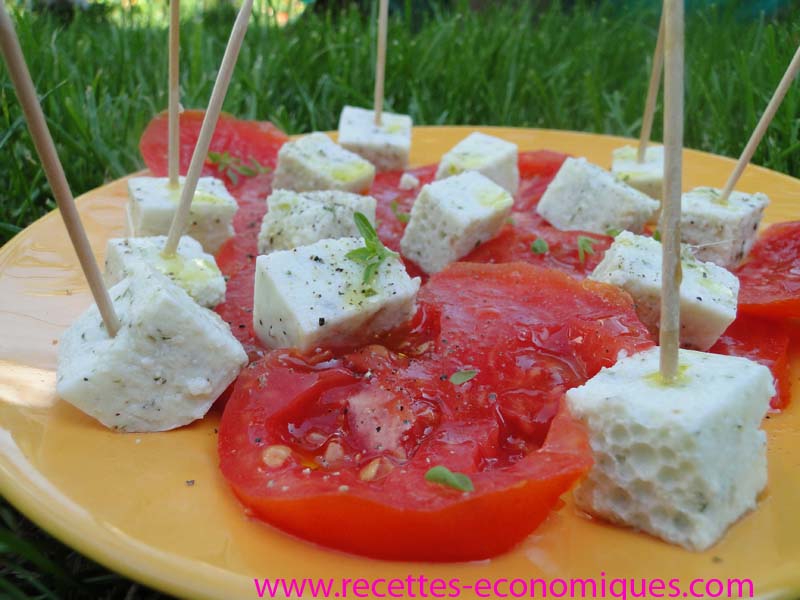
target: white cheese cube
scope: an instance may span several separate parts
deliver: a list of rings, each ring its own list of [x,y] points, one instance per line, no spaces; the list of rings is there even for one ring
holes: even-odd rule
[[[226,324],[217,314],[200,306],[166,277],[149,268],[139,269],[108,290],[122,326],[114,338],[108,336],[96,305],[91,306],[66,331],[60,340],[57,376],[57,391],[60,397],[112,429],[134,432],[162,431],[180,427],[204,416],[213,403],[236,377],[247,360],[247,355]]]
[[[359,232],[354,221],[354,212],[361,212],[375,226],[376,201],[373,197],[338,191],[295,192],[287,190],[276,190],[267,198],[268,210],[263,220],[258,240],[258,252],[263,255],[276,250],[285,250],[313,243],[322,239],[359,236]]]
[[[539,214],[560,230],[579,230],[606,235],[610,230],[627,230],[641,234],[645,225],[655,214],[659,207],[659,202],[615,178],[612,174],[582,158],[569,157],[564,163],[554,179],[547,188],[536,208]]]
[[[180,187],[170,188],[168,178],[134,177],[128,180],[129,200],[127,207],[129,230],[131,236],[145,236],[166,235],[169,231],[175,212],[179,204],[184,178],[180,178]],[[200,177],[191,206],[188,234],[203,245],[204,251],[215,254],[224,241],[234,235],[232,221],[239,205],[227,190],[221,180],[211,177]]]
[[[411,190],[416,189],[420,186],[420,181],[417,177],[410,173],[403,173],[399,181],[399,188],[402,190]]]
[[[617,178],[654,199],[660,199],[662,194],[664,154],[663,146],[647,146],[643,162],[639,163],[637,159],[638,149],[632,146],[625,146],[612,151],[612,174]]]
[[[366,160],[334,143],[326,134],[316,132],[284,144],[279,151],[277,167],[274,174],[273,189],[285,189],[297,191],[338,190],[360,193],[367,191],[372,184],[376,168]]]
[[[683,276],[680,288],[681,346],[702,350],[709,349],[733,321],[736,315],[739,281],[732,273],[712,263],[698,261],[687,248],[683,250],[681,263]],[[662,248],[660,243],[652,238],[621,232],[589,278],[614,285],[627,291],[633,297],[639,319],[654,333],[659,329],[662,256]]]
[[[363,283],[364,265],[345,256],[351,251],[365,246],[362,238],[324,239],[313,244],[257,257],[253,315],[255,332],[261,341],[271,348],[294,347],[303,352],[322,346],[348,346],[368,341],[372,336],[386,331],[410,319],[416,312],[415,302],[420,283],[419,278],[410,279],[399,256],[394,255],[381,263],[374,280],[369,284]]]
[[[213,256],[204,252],[200,243],[188,236],[181,236],[175,256],[167,258],[161,255],[167,240],[166,236],[111,239],[107,242],[105,264],[105,281],[108,286],[112,286],[131,274],[136,268],[147,267],[153,268],[165,275],[182,288],[201,306],[212,308],[225,300],[226,284]]]
[[[382,112],[380,125],[375,124],[374,111],[345,105],[340,116],[338,131],[338,143],[343,147],[359,155],[373,164],[380,171],[402,170],[407,166],[411,147],[412,119],[406,115]]]
[[[653,349],[622,359],[613,367],[602,370],[583,386],[567,391],[566,398],[572,414],[588,426],[595,465],[574,493],[577,506],[593,515],[646,532],[694,551],[706,549],[717,541],[731,523],[756,506],[758,495],[767,482],[765,433],[759,428],[775,389],[769,369],[748,359],[681,350],[677,383],[666,386],[659,375],[659,348]]]
[[[506,190],[478,172],[470,171],[425,185],[411,208],[410,218],[401,241],[401,248],[404,255],[415,262],[427,273],[437,273],[449,264],[463,257],[479,245],[495,237],[504,224],[511,210],[513,199]]]
[[[478,132],[473,132],[455,146],[442,157],[435,176],[436,180],[447,178],[468,171],[478,171],[511,193],[516,195],[519,185],[518,156],[518,149],[517,145],[499,138]]]
[[[768,197],[762,193],[750,194],[733,191],[727,201],[723,203],[719,202],[721,190],[708,187],[700,187],[685,193],[682,197],[681,231],[682,241],[695,247],[695,255],[702,260],[713,262],[728,269],[733,269],[738,266],[750,251],[755,241],[764,210],[769,203]]]

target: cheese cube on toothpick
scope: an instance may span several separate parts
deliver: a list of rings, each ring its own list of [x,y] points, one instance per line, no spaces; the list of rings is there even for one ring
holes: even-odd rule
[[[338,129],[338,142],[342,147],[359,155],[374,165],[380,171],[402,170],[408,165],[411,142],[412,126],[411,116],[382,112],[380,124],[376,124],[375,111],[345,105],[340,117]]]
[[[372,282],[364,282],[365,266],[347,255],[364,246],[364,240],[352,237],[325,240],[291,250],[279,251],[258,257],[256,265],[254,306],[253,315],[255,332],[262,342],[271,348],[292,347],[306,352],[321,345],[345,346],[368,342],[374,335],[382,333],[410,319],[415,313],[415,301],[421,279],[409,277],[399,256],[393,253],[380,264]]]
[[[613,522],[633,527],[690,549],[701,550],[711,546],[735,520],[756,506],[757,496],[766,486],[766,435],[759,427],[775,389],[769,369],[748,359],[680,350],[677,380],[672,384],[664,384],[659,373],[659,348],[621,359],[615,366],[603,370],[583,386],[567,391],[567,401],[572,414],[588,426],[595,464],[585,481],[574,491],[577,507]]]
[[[611,172],[618,179],[654,199],[660,199],[662,194],[663,178],[663,146],[650,146],[646,149],[644,160],[640,162],[637,158],[637,149],[631,145],[613,150]]]
[[[726,200],[722,199],[721,190],[709,187],[699,187],[683,194],[682,199],[681,230],[682,241],[694,247],[694,253],[699,259],[715,263],[727,269],[735,269],[747,255],[755,242],[762,217],[769,200],[767,196],[761,193],[749,194],[733,191]]]
[[[205,252],[199,242],[188,236],[181,237],[175,256],[164,257],[162,253],[167,236],[148,237],[110,239],[107,244],[105,263],[105,281],[108,286],[112,286],[131,274],[137,268],[149,267],[155,269],[181,287],[201,306],[212,308],[225,300],[226,284],[213,256]]]
[[[0,1],[0,46],[19,97],[44,169],[96,303],[72,324],[63,335],[59,348],[57,391],[61,397],[109,427],[126,431],[162,431],[183,425],[203,416],[210,406],[233,380],[247,360],[246,353],[219,316],[195,303],[187,293],[150,267],[133,267],[131,274],[110,290],[105,288],[50,134],[10,18]],[[188,216],[188,202],[182,202],[165,248],[167,256],[174,255],[184,217]],[[203,146],[190,170],[191,185],[187,184],[183,200],[190,200],[207,147],[202,130],[198,147]],[[245,0],[230,44],[238,51],[252,6],[252,0]],[[218,115],[227,82],[217,90],[209,112]],[[217,83],[229,77],[232,67],[231,56],[227,53]]]
[[[606,235],[612,230],[626,230],[640,234],[646,224],[655,216],[660,203],[627,184],[615,178],[612,174],[582,158],[569,158],[565,161],[554,179],[547,188],[537,206],[537,212],[555,227],[562,230],[579,230]]]
[[[95,305],[91,307],[68,328],[60,340],[57,376],[57,389],[59,396],[112,429],[131,432],[163,431],[182,426],[202,417],[237,375],[248,358],[241,345],[233,336],[228,325],[215,313],[197,304],[187,293],[164,276],[149,268],[134,268],[127,277],[109,290],[121,324],[117,336],[109,337]]]
[[[695,280],[689,285],[714,283],[712,265],[687,264],[680,247],[683,119],[683,59],[684,45],[683,0],[665,0],[665,194],[660,226],[665,242],[662,249],[659,347],[621,359],[612,368],[604,369],[583,386],[568,391],[566,395],[570,411],[588,426],[595,464],[574,495],[577,505],[594,515],[647,532],[692,550],[702,550],[714,544],[731,524],[754,507],[767,479],[765,434],[759,428],[774,391],[770,370],[748,359],[678,349],[684,315],[681,277]],[[607,256],[606,270],[614,271],[625,244],[639,245],[637,237],[623,232]],[[632,275],[639,278],[655,268],[652,264]],[[636,259],[630,264],[641,267]]]
[[[455,146],[443,156],[438,166],[435,178],[439,180],[469,171],[477,171],[508,191],[512,195],[516,193],[519,186],[518,153],[517,145],[499,138],[478,132],[473,132]]]
[[[664,164],[664,148],[659,146],[653,147],[649,146],[656,106],[662,75],[664,59],[664,12],[662,12],[657,39],[653,57],[638,146],[626,146],[612,151],[612,173],[619,179],[655,199],[660,199],[662,195]]]
[[[680,340],[682,346],[702,350],[708,350],[735,319],[739,286],[738,279],[730,272],[712,263],[705,263],[696,259],[686,248],[681,255],[682,280],[680,286]],[[662,245],[653,238],[622,232],[616,238],[600,262],[589,277],[593,280],[611,284],[626,290],[634,300],[639,318],[653,333],[658,332],[661,314],[662,260]]]
[[[316,242],[323,239],[358,236],[359,232],[354,221],[355,212],[363,213],[374,227],[375,223],[376,201],[373,197],[339,191],[295,192],[287,190],[275,190],[267,199],[268,210],[263,219],[258,239],[258,254],[267,254],[276,250],[286,250]]]
[[[368,161],[336,144],[325,134],[317,132],[284,144],[279,151],[277,166],[274,174],[273,188],[298,191],[339,190],[360,193],[366,192],[372,184],[376,168]]]
[[[132,236],[147,236],[166,235],[169,231],[179,205],[185,178],[180,176],[178,188],[170,186],[168,178],[144,177],[133,177],[128,180],[129,201],[126,208],[128,224],[128,233]],[[200,177],[198,181],[189,212],[189,223],[187,234],[200,242],[206,252],[215,254],[223,243],[234,234],[232,222],[238,205],[221,180],[211,177]]]
[[[471,171],[423,186],[411,210],[410,219],[400,243],[403,255],[412,260],[427,273],[437,273],[449,264],[463,257],[479,245],[495,237],[507,220],[514,200],[507,191],[480,173]]]

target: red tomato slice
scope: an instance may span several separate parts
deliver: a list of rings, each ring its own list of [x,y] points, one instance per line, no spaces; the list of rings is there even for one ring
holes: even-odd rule
[[[227,153],[248,164],[252,159],[262,166],[272,168],[276,165],[278,150],[289,137],[269,122],[245,121],[224,113],[219,118],[210,146],[209,152]],[[140,140],[140,151],[147,166],[155,176],[166,176],[168,165],[167,161],[168,139],[168,117],[165,111],[153,118],[144,131]],[[180,173],[185,174],[188,169],[204,116],[204,110],[186,110],[180,114]],[[202,175],[211,175],[224,179],[230,190],[235,190],[250,178],[234,170],[232,176],[229,169],[223,172],[216,166],[207,161]]]
[[[773,224],[763,232],[755,244],[748,260],[736,273],[740,280],[739,311],[742,313],[778,319],[791,318],[800,318],[800,221]]]
[[[487,558],[511,548],[540,524],[564,492],[591,466],[585,432],[564,413],[561,402],[564,390],[584,382],[602,367],[612,365],[620,351],[634,352],[652,345],[627,295],[606,285],[577,281],[561,273],[524,264],[490,265],[456,263],[430,280],[420,293],[418,316],[407,331],[336,360],[325,354],[311,359],[276,350],[244,371],[224,412],[220,427],[219,448],[222,472],[241,501],[258,517],[298,536],[331,547],[379,558],[445,561]],[[469,476],[476,491],[466,493],[424,480],[426,473],[436,464]],[[475,375],[458,385],[449,379],[456,372],[466,376]]]
[[[521,180],[519,189],[514,206],[515,210],[528,212],[533,210],[548,186],[562,166],[568,155],[546,150],[523,152],[519,154],[518,162]]]
[[[215,311],[229,324],[234,335],[243,345],[252,361],[263,355],[254,332],[252,314],[254,293],[255,266],[257,255],[257,237],[263,216],[266,212],[266,204],[263,199],[251,202],[241,202],[234,220],[236,235],[225,242],[218,252],[216,258],[217,264],[226,280],[226,294],[225,301],[216,306]],[[267,183],[267,190],[271,189]]]
[[[578,231],[560,231],[549,224],[533,210],[526,212],[512,212],[512,223],[506,226],[497,237],[481,245],[462,260],[469,262],[498,263],[521,261],[562,271],[580,279],[584,278],[594,270],[613,240],[608,236]],[[584,251],[582,259],[578,242],[581,237],[591,240],[592,253]],[[536,253],[531,246],[539,238],[547,243],[547,252]]]
[[[569,155],[563,153],[546,150],[539,150],[537,151],[528,151],[519,153],[518,163],[520,175],[522,179],[528,179],[534,177],[549,177],[553,179]]]
[[[395,251],[400,252],[400,243],[412,205],[422,186],[433,181],[437,166],[431,165],[407,171],[418,178],[420,182],[420,187],[410,190],[400,190],[399,181],[402,175],[400,171],[378,173],[369,194],[377,200],[376,217],[378,225],[377,232],[383,243],[389,248]],[[414,277],[419,276],[424,280],[428,277],[420,268],[410,261],[404,261],[410,276]]]
[[[769,367],[776,381],[776,394],[771,400],[771,408],[778,410],[787,407],[791,399],[791,388],[789,354],[790,336],[785,326],[782,324],[741,314],[709,351],[714,353],[747,358]]]

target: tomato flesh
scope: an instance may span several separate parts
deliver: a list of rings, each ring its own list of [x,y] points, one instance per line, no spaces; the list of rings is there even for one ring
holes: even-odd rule
[[[612,237],[579,231],[561,231],[553,227],[534,211],[527,212],[513,211],[511,218],[512,222],[505,226],[495,238],[481,245],[463,259],[468,262],[499,263],[521,261],[558,270],[580,279],[584,278],[594,270],[613,241]],[[578,247],[580,237],[588,238],[592,252],[585,251],[582,257]],[[533,244],[540,239],[547,243],[547,251],[538,253],[534,251]]]
[[[274,168],[277,162],[277,154],[280,146],[288,140],[287,136],[270,122],[263,122],[240,120],[228,114],[222,113],[219,118],[209,148],[209,152],[228,153],[246,164],[253,160],[263,167]],[[156,176],[166,176],[168,172],[167,154],[168,148],[168,114],[164,112],[153,118],[144,131],[140,140],[140,151],[147,167]],[[204,110],[185,110],[180,115],[180,150],[179,171],[184,175],[188,169],[204,117]],[[232,192],[252,179],[269,180],[269,174],[247,177],[230,169],[220,170],[219,166],[207,161],[203,169],[203,174],[218,177],[224,180]]]
[[[736,272],[741,284],[739,298],[739,312],[774,319],[800,318],[800,220],[772,225],[764,231],[756,242],[747,261]]]
[[[271,352],[242,372],[221,421],[219,444],[222,472],[240,499],[260,518],[294,534],[331,547],[380,558],[450,561],[486,558],[508,549],[529,534],[554,507],[558,499],[590,466],[590,454],[584,431],[563,412],[563,391],[584,382],[602,367],[612,365],[620,351],[633,352],[652,346],[646,330],[637,319],[629,298],[614,288],[590,282],[578,282],[564,274],[526,264],[488,265],[457,263],[431,278],[420,294],[418,316],[404,329],[375,344],[338,358],[328,353],[304,358],[286,351]],[[476,489],[468,494],[425,480],[425,473],[435,464],[469,475]],[[291,457],[272,467],[263,458],[277,447],[291,448]],[[460,385],[450,380],[453,374],[476,372]]]
[[[747,358],[769,367],[776,381],[776,393],[771,400],[771,408],[777,410],[785,408],[791,400],[791,384],[789,368],[790,364],[789,359],[790,335],[783,324],[743,314],[737,317],[721,337],[709,351],[713,353]]]

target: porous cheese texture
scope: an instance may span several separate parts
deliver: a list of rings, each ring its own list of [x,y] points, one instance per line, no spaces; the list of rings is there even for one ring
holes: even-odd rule
[[[357,193],[366,192],[372,184],[376,168],[368,161],[336,144],[325,134],[316,132],[284,144],[279,151],[278,161],[273,180],[273,189],[284,189],[298,191],[339,190]]]
[[[122,326],[114,338],[109,337],[97,308],[94,304],[68,328],[60,339],[57,375],[57,391],[60,397],[112,429],[130,432],[165,431],[185,425],[204,416],[213,403],[236,377],[247,360],[247,355],[226,324],[217,314],[199,305],[182,289],[151,268],[137,269],[108,291]]]
[[[749,253],[755,241],[764,210],[769,203],[768,197],[760,193],[750,194],[733,191],[725,202],[720,202],[721,190],[709,187],[701,187],[682,194],[681,234],[683,242],[693,246],[696,256],[702,260],[713,262],[727,269],[735,269]]]
[[[338,128],[338,143],[343,147],[357,154],[371,163],[380,171],[402,170],[408,165],[413,125],[411,117],[406,115],[382,112],[380,124],[375,124],[375,111],[345,105],[341,113]]]
[[[184,178],[179,179],[180,186],[175,188],[169,187],[169,178],[133,177],[128,180],[129,200],[127,207],[128,234],[135,237],[146,236],[166,235],[169,231],[174,215],[179,204]],[[238,207],[236,200],[232,197],[221,180],[211,177],[200,177],[191,205],[188,234],[200,243],[206,252],[215,254],[224,241],[234,235],[232,221]]]
[[[647,146],[643,162],[639,163],[637,159],[638,149],[632,146],[625,146],[612,151],[612,174],[617,178],[654,199],[660,199],[662,194],[664,153],[663,146]]]
[[[732,273],[712,263],[697,261],[688,249],[683,249],[681,263],[683,276],[680,288],[681,346],[705,351],[711,347],[733,321],[736,315],[739,281]],[[660,317],[660,306],[662,251],[660,242],[648,237],[622,232],[617,237],[589,278],[614,285],[627,291],[632,297],[640,320],[654,333],[658,330]]]
[[[409,277],[400,258],[394,255],[382,262],[372,283],[364,283],[364,265],[347,257],[348,252],[365,246],[362,238],[324,239],[313,244],[257,257],[256,268],[253,319],[255,332],[261,341],[271,348],[290,347],[305,351],[321,346],[345,347],[365,342],[375,335],[389,330],[411,318],[416,310],[415,303],[421,279]]]
[[[411,210],[409,221],[401,241],[401,248],[404,255],[416,263],[427,273],[435,273],[467,254],[479,245],[495,237],[508,218],[514,200],[506,190],[478,172],[470,171],[465,173],[426,185],[421,190]]]
[[[517,192],[519,186],[518,149],[517,145],[502,139],[479,132],[473,132],[460,142],[443,156],[439,164],[436,174],[435,179],[439,180],[469,171],[477,171],[490,179],[513,195]]]
[[[606,235],[613,230],[626,230],[636,233],[642,233],[645,224],[653,218],[660,205],[657,201],[621,181],[617,180],[612,174],[582,158],[569,158],[565,161],[554,179],[548,186],[537,207],[537,212],[559,230],[579,230]]]
[[[573,495],[579,508],[612,522],[633,527],[692,550],[703,550],[714,544],[732,523],[757,505],[757,496],[767,483],[766,434],[759,428],[775,389],[769,369],[748,359],[680,350],[678,378],[674,384],[666,385],[659,375],[659,348],[653,349],[619,360],[615,366],[601,371],[584,385],[567,391],[566,397],[571,413],[588,426],[595,465]]]
[[[161,254],[166,244],[166,236],[109,239],[106,249],[104,280],[108,286],[112,286],[131,274],[135,269],[147,267],[152,268],[165,275],[182,288],[201,306],[212,308],[225,300],[226,284],[213,256],[205,252],[199,242],[188,236],[181,236],[175,255],[167,258]]]
[[[287,190],[276,190],[267,198],[268,210],[263,220],[258,240],[258,254],[265,254],[277,250],[284,250],[310,244],[323,239],[330,238],[352,237],[360,235],[353,219],[356,211],[362,213],[375,226],[376,201],[373,197],[339,191],[296,192]]]

